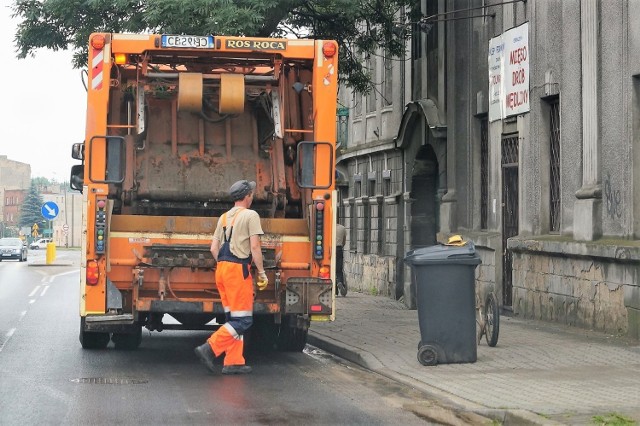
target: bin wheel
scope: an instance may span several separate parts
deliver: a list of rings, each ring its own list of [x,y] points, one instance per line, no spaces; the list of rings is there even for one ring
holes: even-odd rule
[[[489,292],[486,296],[484,314],[485,330],[485,338],[487,343],[490,347],[494,347],[497,345],[499,332],[499,309],[497,299],[493,292]]]
[[[418,360],[422,365],[427,366],[432,366],[437,364],[437,351],[435,347],[429,345],[425,345],[419,348],[417,356]]]

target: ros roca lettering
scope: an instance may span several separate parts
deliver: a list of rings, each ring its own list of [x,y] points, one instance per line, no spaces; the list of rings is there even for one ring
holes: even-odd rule
[[[282,41],[268,41],[252,40],[234,39],[226,40],[225,47],[228,49],[240,49],[263,50],[285,50],[287,46],[287,43]]]

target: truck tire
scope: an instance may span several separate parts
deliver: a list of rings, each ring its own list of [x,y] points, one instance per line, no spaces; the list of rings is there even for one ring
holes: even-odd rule
[[[138,326],[136,331],[133,333],[113,333],[111,339],[114,343],[116,349],[121,350],[130,350],[137,349],[141,343],[142,337],[142,327]]]
[[[81,321],[79,339],[83,349],[104,349],[108,344],[110,340],[110,334],[101,332],[89,332],[85,331],[85,318],[82,316]]]

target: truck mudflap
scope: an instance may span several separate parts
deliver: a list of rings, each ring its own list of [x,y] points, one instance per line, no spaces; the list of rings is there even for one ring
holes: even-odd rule
[[[315,278],[311,277],[292,277],[287,280],[285,290],[282,294],[283,298],[284,314],[311,315],[331,315],[332,311],[332,281],[328,279]]]
[[[119,314],[117,315],[89,315],[84,318],[84,331],[89,332],[125,333],[131,333],[139,328],[132,314]]]

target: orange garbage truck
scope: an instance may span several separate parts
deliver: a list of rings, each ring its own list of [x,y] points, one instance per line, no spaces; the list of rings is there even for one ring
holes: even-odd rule
[[[256,291],[254,306],[254,334],[249,340],[265,341],[287,351],[302,351],[311,322],[334,319],[336,193],[334,189],[338,63],[337,42],[330,40],[255,38],[245,37],[95,33],[90,36],[86,79],[87,109],[85,141],[72,145],[72,157],[82,162],[71,167],[70,186],[83,194],[83,230],[80,287],[80,341],[83,348],[105,348],[111,340],[117,348],[138,348],[143,326],[152,331],[214,329],[224,323],[225,317],[214,276],[216,264],[210,252],[211,239],[219,217],[234,204],[227,192],[232,183],[243,178],[257,183],[252,208],[260,214],[263,231],[262,248],[269,285],[265,291]]]

